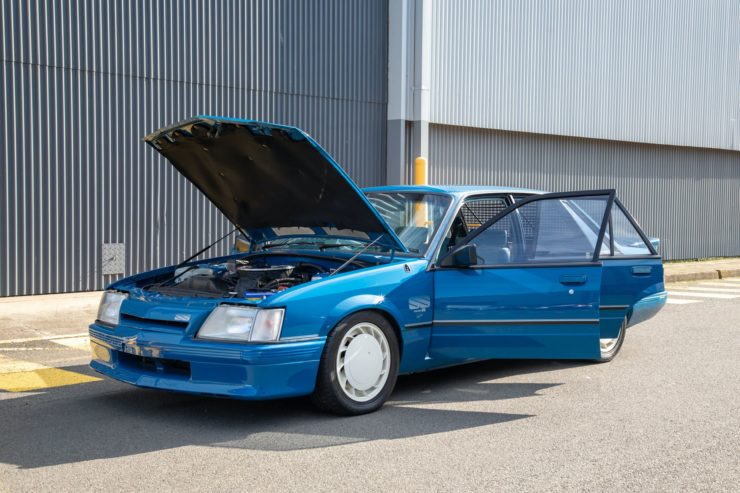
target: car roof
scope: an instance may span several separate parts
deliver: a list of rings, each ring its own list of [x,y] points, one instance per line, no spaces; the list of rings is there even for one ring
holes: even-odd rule
[[[541,194],[546,192],[540,190],[511,187],[487,186],[437,185],[391,185],[387,186],[368,187],[362,189],[364,193],[376,192],[406,192],[429,193],[441,193],[456,196],[465,196],[482,193],[527,194]]]

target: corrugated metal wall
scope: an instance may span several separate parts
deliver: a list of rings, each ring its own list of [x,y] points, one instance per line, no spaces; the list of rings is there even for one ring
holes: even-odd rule
[[[201,195],[140,140],[146,134],[164,125],[198,114],[218,114],[263,119],[298,125],[316,137],[361,185],[384,183],[387,64],[387,0],[327,0],[319,2],[262,1],[53,1],[2,1],[2,111],[0,189],[0,296],[100,289],[106,281],[101,272],[101,244],[122,242],[126,244],[125,274],[174,263],[228,230],[226,222]]]
[[[619,197],[635,216],[648,235],[662,238],[661,253],[668,259],[725,256],[740,256],[740,156],[737,152],[618,142],[436,125],[430,125],[430,182],[441,184],[472,184],[526,187],[552,191],[615,188]]]
[[[740,3],[736,0],[465,0],[433,0],[431,71],[431,122],[443,124],[674,145],[740,150]]]

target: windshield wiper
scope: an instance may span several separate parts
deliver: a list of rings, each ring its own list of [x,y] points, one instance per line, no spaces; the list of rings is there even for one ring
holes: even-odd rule
[[[358,247],[362,245],[344,243],[340,243],[342,244],[322,244],[318,246],[319,250],[323,251],[323,250],[332,248],[353,247]]]
[[[289,248],[292,246],[312,246],[321,251],[332,248],[353,247],[360,247],[361,245],[346,243],[335,244],[331,243],[319,243],[307,241],[294,242],[286,241],[285,242],[275,243],[267,243],[260,246],[260,250],[265,250],[278,247],[284,247]]]
[[[267,243],[260,245],[260,250],[265,250],[277,247],[303,246],[307,246],[316,245],[316,243],[314,242],[305,241],[297,242],[284,241],[279,243]]]

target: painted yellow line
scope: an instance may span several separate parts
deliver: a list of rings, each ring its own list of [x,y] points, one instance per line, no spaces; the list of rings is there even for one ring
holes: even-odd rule
[[[13,359],[0,355],[0,390],[11,392],[23,392],[97,381],[102,379],[94,377],[71,371],[57,368],[51,368],[37,363]]]
[[[0,374],[0,390],[12,392],[23,392],[78,384],[96,381],[101,379],[94,377],[66,370],[55,368],[47,368],[28,372],[10,373]]]

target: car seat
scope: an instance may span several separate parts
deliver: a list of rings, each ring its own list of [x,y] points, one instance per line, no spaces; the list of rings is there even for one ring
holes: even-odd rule
[[[511,262],[511,251],[509,247],[508,234],[507,230],[488,228],[479,235],[472,243],[475,243],[478,256],[482,258],[485,264],[502,264]]]
[[[444,253],[451,250],[469,234],[467,227],[462,217],[459,215],[455,217],[450,229],[449,235],[445,237],[441,246],[441,252]]]

